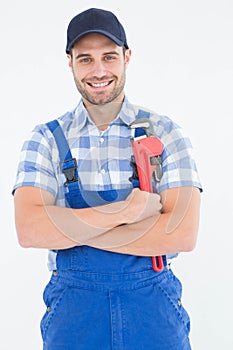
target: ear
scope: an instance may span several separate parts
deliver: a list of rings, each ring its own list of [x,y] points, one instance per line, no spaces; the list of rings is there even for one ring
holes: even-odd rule
[[[131,49],[127,49],[125,52],[125,62],[126,66],[129,64],[131,57],[132,52]]]
[[[68,62],[69,67],[72,69],[72,58],[70,54],[67,54]]]

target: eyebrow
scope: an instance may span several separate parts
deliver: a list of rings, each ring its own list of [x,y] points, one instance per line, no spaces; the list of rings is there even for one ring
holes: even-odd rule
[[[83,53],[85,54],[80,54],[75,57],[77,59],[84,57],[91,56],[90,54],[87,54]]]
[[[105,55],[114,54],[119,56],[119,53],[115,51],[109,51],[111,52],[107,52],[102,55]]]
[[[77,59],[84,57],[91,57],[91,54],[87,53],[82,53],[84,54],[80,54],[75,57]],[[119,56],[119,53],[115,51],[109,51],[111,52],[107,52],[103,53],[103,56],[108,55],[114,54],[115,55]]]

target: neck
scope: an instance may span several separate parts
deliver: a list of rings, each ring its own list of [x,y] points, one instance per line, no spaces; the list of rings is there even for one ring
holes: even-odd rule
[[[86,102],[88,101],[83,100],[83,102],[91,118],[100,130],[105,130],[112,121],[116,118],[120,111],[123,103],[123,98],[120,99],[122,100],[116,101],[117,100],[101,105],[95,105],[88,103]]]

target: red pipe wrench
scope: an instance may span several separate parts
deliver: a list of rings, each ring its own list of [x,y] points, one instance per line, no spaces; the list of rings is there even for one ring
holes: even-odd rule
[[[154,136],[155,134],[153,125],[151,121],[147,118],[138,118],[129,125],[129,128],[132,129],[142,128],[144,130],[145,134],[141,136],[131,138],[131,144],[133,152],[131,163],[134,168],[134,172],[133,176],[130,180],[139,180],[141,190],[153,193],[152,180],[153,176],[158,183],[161,179],[162,175],[162,163],[160,155],[162,154],[163,146],[160,140]],[[152,257],[152,266],[155,272],[160,272],[163,270],[164,265],[162,256],[158,256],[156,257]]]

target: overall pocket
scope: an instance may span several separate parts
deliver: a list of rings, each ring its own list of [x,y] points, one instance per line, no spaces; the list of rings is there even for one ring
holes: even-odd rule
[[[43,341],[45,340],[46,336],[48,330],[52,324],[55,317],[59,311],[59,307],[64,297],[66,291],[68,287],[63,285],[59,282],[59,277],[52,276],[52,278],[44,289],[43,298],[46,308],[45,314],[42,318],[40,325],[41,333]]]
[[[189,316],[187,312],[183,306],[181,301],[182,299],[182,285],[179,279],[175,276],[171,270],[167,274],[167,278],[163,279],[157,286],[164,300],[164,305],[166,305],[166,309],[167,311],[166,315],[169,320],[175,324],[179,323],[181,332],[183,329],[188,337],[190,330],[190,320]],[[176,331],[179,331],[178,327]]]

